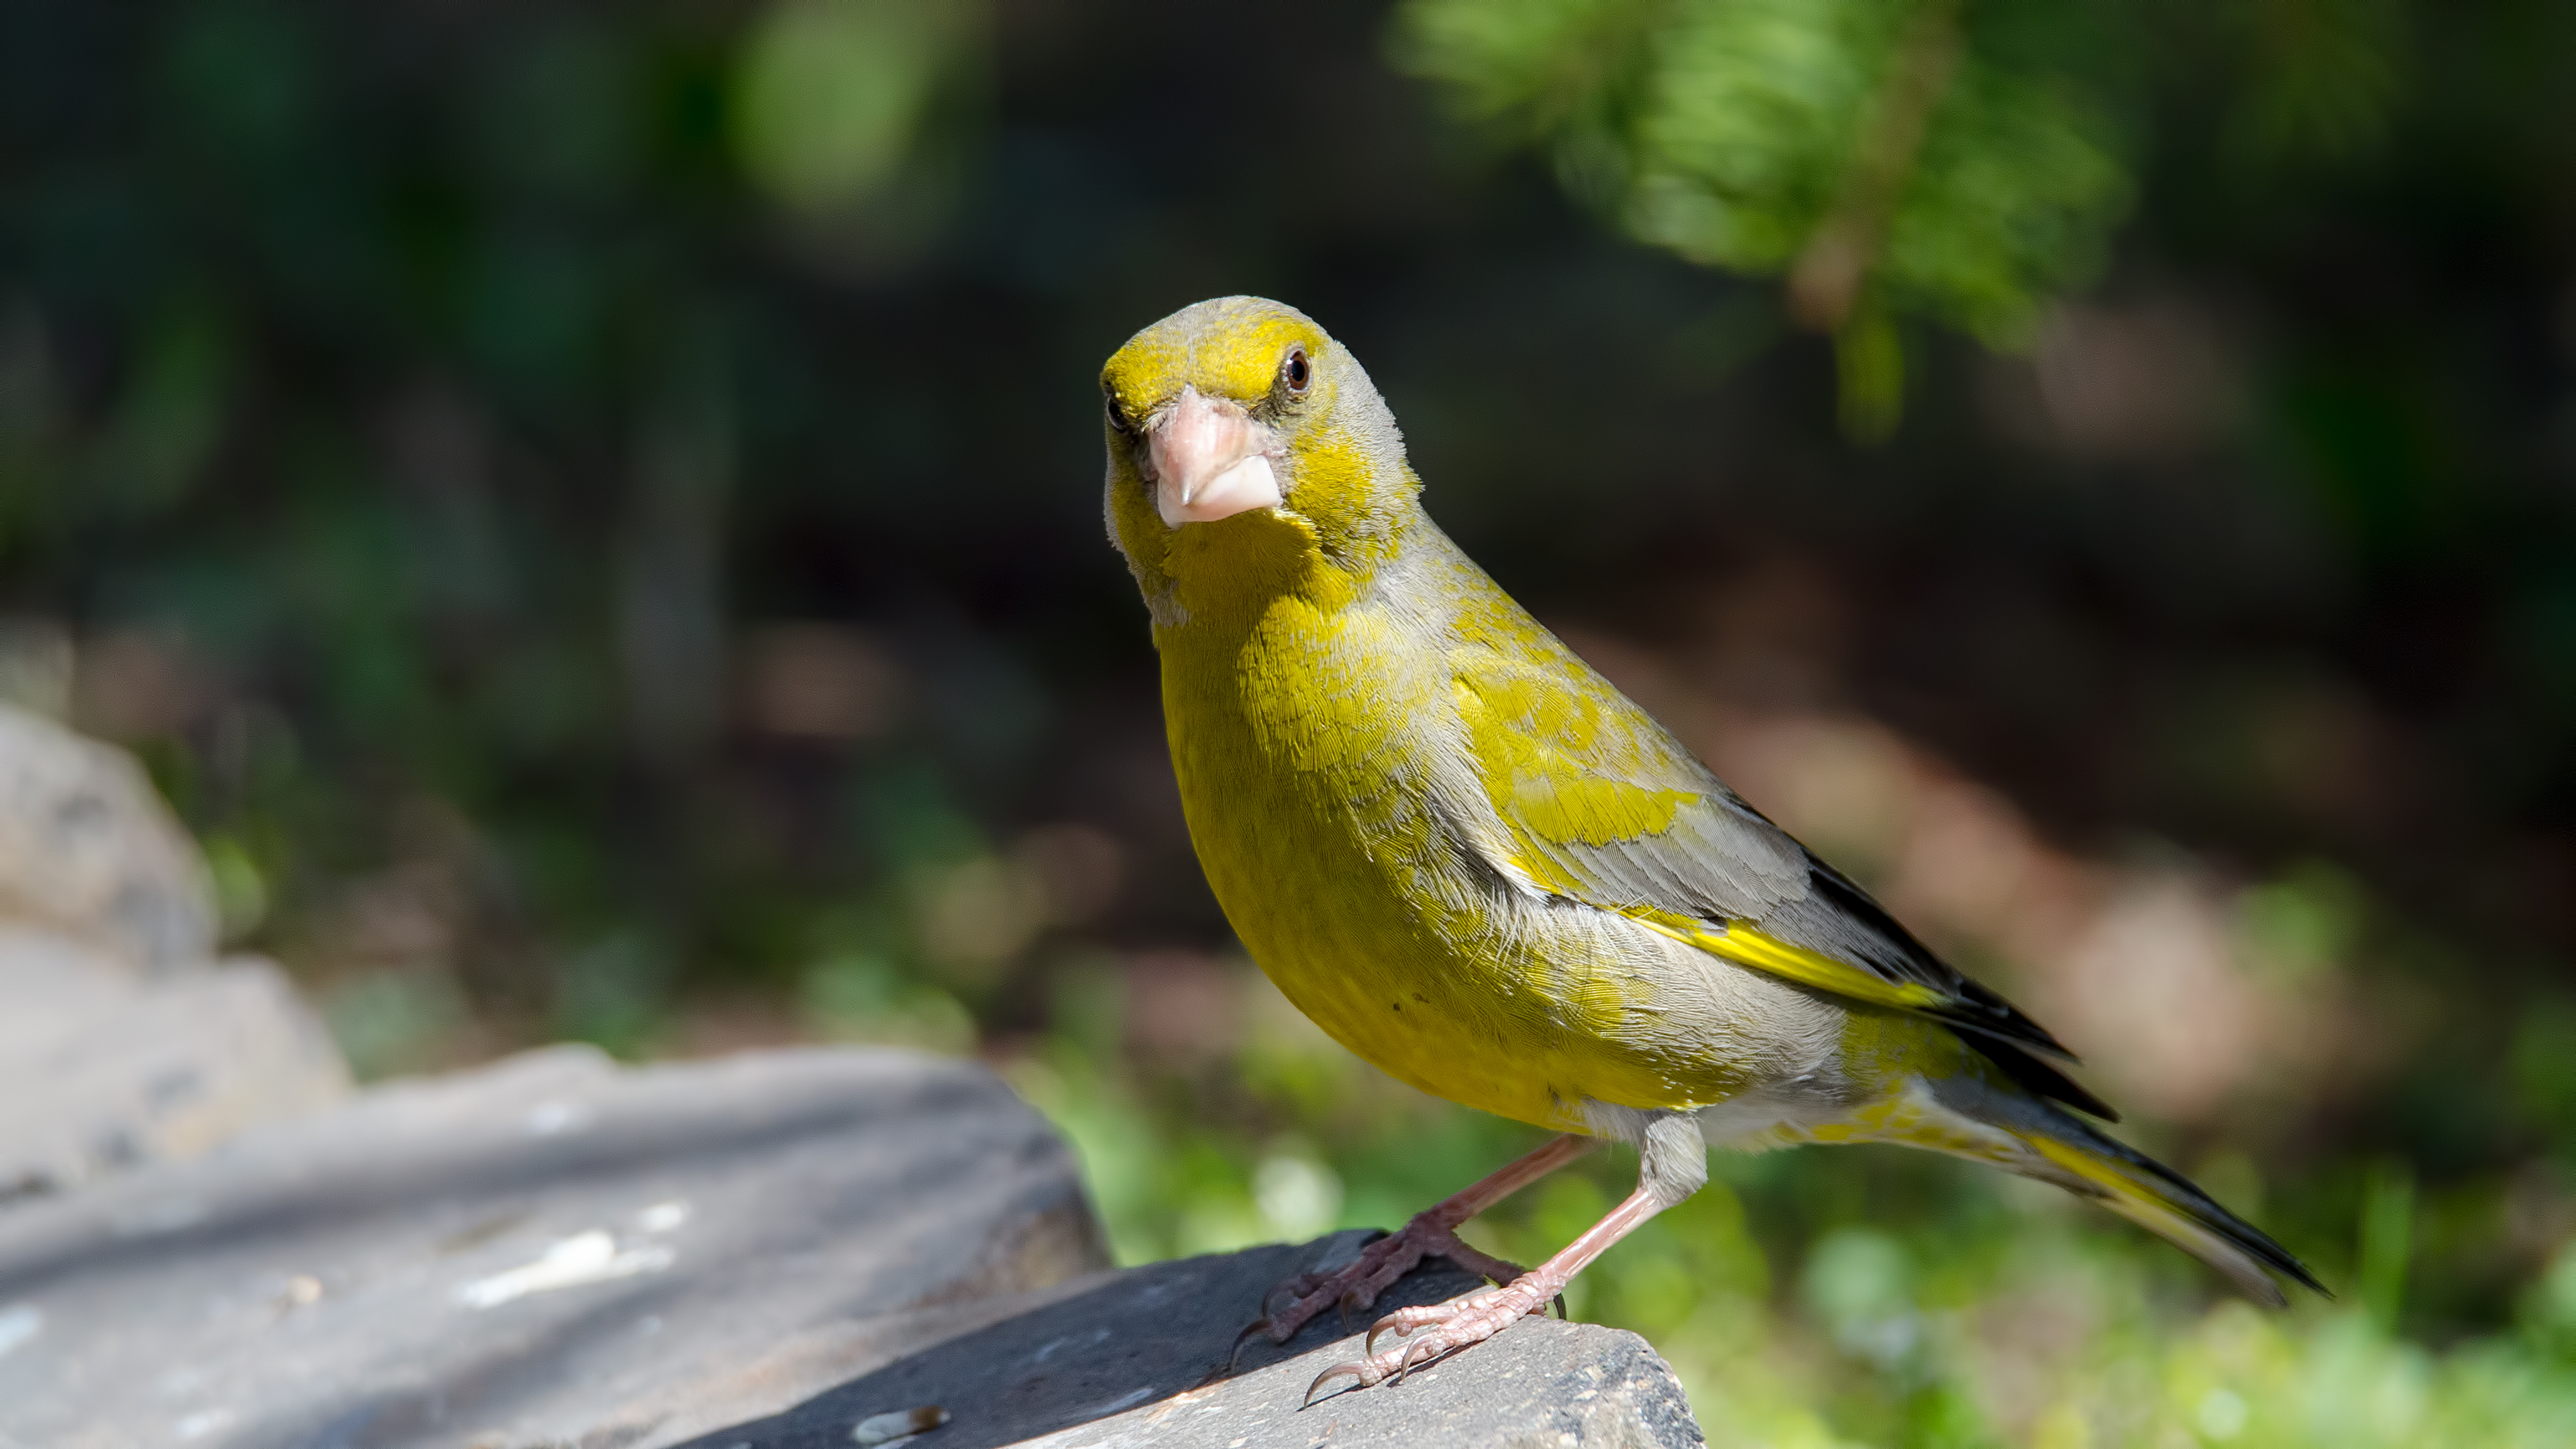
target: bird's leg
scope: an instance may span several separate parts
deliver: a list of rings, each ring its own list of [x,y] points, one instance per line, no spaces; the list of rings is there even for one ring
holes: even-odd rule
[[[1517,1266],[1474,1250],[1456,1236],[1455,1228],[1485,1209],[1579,1157],[1594,1144],[1590,1136],[1566,1135],[1555,1139],[1413,1218],[1402,1230],[1369,1244],[1355,1261],[1334,1272],[1303,1274],[1276,1285],[1264,1298],[1265,1316],[1247,1327],[1237,1341],[1237,1350],[1256,1334],[1265,1334],[1275,1343],[1286,1343],[1302,1326],[1330,1305],[1368,1309],[1382,1291],[1428,1256],[1442,1256],[1499,1284],[1522,1276]],[[1278,1309],[1270,1306],[1284,1295],[1292,1300]]]
[[[1640,1184],[1628,1199],[1539,1267],[1495,1289],[1468,1294],[1443,1304],[1401,1308],[1372,1327],[1360,1361],[1329,1368],[1310,1385],[1307,1399],[1335,1376],[1350,1375],[1362,1389],[1402,1376],[1407,1370],[1485,1340],[1520,1318],[1542,1312],[1579,1271],[1640,1224],[1695,1192],[1706,1180],[1706,1149],[1695,1118],[1685,1114],[1659,1117],[1647,1127],[1641,1147]],[[1383,1353],[1375,1352],[1376,1339],[1391,1332],[1400,1342]]]

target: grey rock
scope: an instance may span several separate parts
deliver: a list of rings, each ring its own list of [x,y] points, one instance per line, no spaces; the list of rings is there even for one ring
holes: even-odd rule
[[[200,1154],[251,1125],[316,1110],[348,1096],[350,1075],[327,1031],[271,963],[240,957],[201,973],[150,980],[104,959],[92,943],[48,931],[0,928],[0,1205],[77,1187],[116,1171]]]
[[[347,1096],[350,1073],[324,1029],[272,964],[248,959],[215,961],[216,930],[205,865],[131,758],[22,711],[0,706],[0,1205],[71,1188],[142,1163],[192,1157],[253,1124],[311,1110]]]
[[[218,923],[206,869],[193,843],[130,756],[25,711],[0,704],[0,920],[46,927],[91,942],[134,970],[155,974],[187,970],[213,961]]]
[[[622,1071],[587,1048],[554,1048],[463,1075],[376,1087],[331,1112],[253,1130],[193,1162],[150,1166],[0,1214],[0,1446],[61,1449],[183,1442],[223,1449],[594,1446],[647,1449],[769,1414],[990,1318],[994,1305],[1104,1267],[1106,1257],[1067,1150],[1043,1122],[982,1067],[904,1052],[807,1050]]]
[[[1361,1391],[1347,1387],[1301,1407],[1308,1385],[1325,1369],[1357,1358],[1364,1341],[1327,1314],[1283,1347],[1258,1338],[1230,1377],[1220,1372],[1237,1333],[1270,1286],[1295,1273],[1348,1261],[1369,1235],[1348,1232],[1300,1248],[1280,1246],[1162,1264],[1085,1279],[995,1310],[1001,1316],[769,1418],[730,1425],[693,1441],[688,1449],[815,1449],[852,1444],[855,1427],[912,1409],[945,1412],[942,1426],[901,1442],[908,1449],[1183,1449],[1304,1449],[1386,1445],[1446,1449],[1682,1449],[1705,1443],[1670,1367],[1637,1335],[1592,1325],[1530,1319],[1399,1382]],[[1438,1302],[1483,1284],[1436,1260],[1396,1284],[1364,1320],[1404,1304]]]

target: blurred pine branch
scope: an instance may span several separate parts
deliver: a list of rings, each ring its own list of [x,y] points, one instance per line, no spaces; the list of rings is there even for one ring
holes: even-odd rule
[[[2352,156],[2384,135],[2403,91],[2405,18],[2395,0],[2281,0],[2198,9],[2107,3],[2072,6],[2001,0],[1411,0],[1396,13],[1390,45],[1398,65],[1435,83],[1461,115],[1506,143],[1544,149],[1568,190],[1633,236],[1708,266],[1783,281],[1790,316],[1836,339],[1846,435],[1875,442],[1895,427],[1903,402],[1899,324],[1930,321],[2004,351],[2027,346],[2048,304],[2098,275],[2116,229],[2133,209],[2149,140],[2134,99],[2166,56],[2207,52],[2155,45],[2158,30],[2205,28],[2234,61],[2226,103],[2228,146],[2258,166],[2313,156]]]

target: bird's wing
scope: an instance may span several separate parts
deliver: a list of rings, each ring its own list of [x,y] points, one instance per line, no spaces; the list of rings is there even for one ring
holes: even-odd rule
[[[1515,640],[1509,652],[1473,643],[1453,648],[1451,662],[1456,699],[1480,780],[1504,837],[1473,847],[1505,856],[1491,865],[1552,895],[1623,914],[1726,960],[1859,1002],[1918,1013],[1973,1034],[1981,1049],[2033,1089],[2108,1117],[2109,1109],[2021,1048],[2073,1060],[2054,1037],[1996,993],[1939,959],[1859,887],[1736,796],[1664,729],[1551,636],[1534,629],[1537,639]]]

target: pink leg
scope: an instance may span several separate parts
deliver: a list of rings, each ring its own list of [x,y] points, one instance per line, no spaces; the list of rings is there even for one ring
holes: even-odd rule
[[[1330,1274],[1303,1274],[1274,1287],[1264,1300],[1266,1316],[1250,1325],[1238,1339],[1237,1350],[1257,1332],[1283,1344],[1327,1306],[1372,1307],[1378,1295],[1427,1256],[1442,1256],[1499,1284],[1522,1277],[1518,1267],[1477,1251],[1456,1237],[1454,1229],[1472,1217],[1590,1150],[1595,1139],[1569,1134],[1557,1138],[1413,1218],[1402,1230],[1367,1246],[1356,1261]],[[1272,1312],[1268,1306],[1285,1292],[1294,1301]]]
[[[1642,1223],[1695,1191],[1705,1180],[1705,1148],[1694,1120],[1676,1115],[1657,1122],[1645,1141],[1639,1186],[1628,1199],[1543,1264],[1495,1289],[1466,1295],[1443,1304],[1402,1308],[1380,1320],[1370,1331],[1361,1361],[1329,1368],[1310,1385],[1307,1399],[1335,1376],[1348,1374],[1362,1389],[1401,1377],[1408,1369],[1485,1340],[1522,1317],[1540,1313],[1584,1267]],[[1376,1338],[1390,1332],[1404,1341],[1384,1353],[1375,1353]]]

